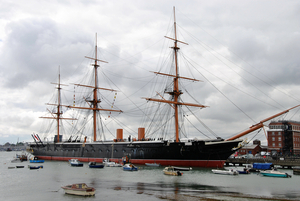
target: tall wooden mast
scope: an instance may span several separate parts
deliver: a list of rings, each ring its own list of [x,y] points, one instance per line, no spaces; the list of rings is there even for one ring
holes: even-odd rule
[[[179,49],[177,45],[177,39],[176,24],[175,11],[175,7],[173,8],[174,12],[174,29],[175,37],[173,50],[174,50],[175,68],[176,76],[174,79],[174,101],[177,103],[178,103],[178,98],[180,95],[178,83],[179,72],[178,71],[178,65],[177,52]],[[174,105],[175,109],[175,126],[176,138],[176,142],[179,142],[179,129],[178,112],[178,104],[177,104]]]
[[[197,107],[208,107],[200,104],[184,103],[179,101],[179,97],[182,93],[179,88],[179,79],[186,79],[194,81],[200,81],[195,79],[183,77],[182,78],[179,74],[178,57],[177,53],[180,48],[179,48],[177,43],[180,42],[180,43],[188,45],[187,43],[178,40],[177,37],[176,24],[175,11],[175,7],[173,7],[174,15],[174,34],[175,32],[174,38],[169,37],[165,36],[165,37],[174,41],[174,47],[172,47],[172,48],[174,52],[175,68],[175,75],[173,75],[157,72],[153,72],[156,74],[173,77],[173,91],[169,92],[165,92],[167,93],[173,97],[173,101],[165,100],[166,99],[161,99],[145,98],[146,100],[158,102],[162,102],[170,104],[172,108],[174,108],[175,129],[175,136],[176,142],[179,142],[179,116],[178,107],[179,105],[183,105]]]
[[[52,113],[49,109],[50,114],[51,112],[52,117],[41,117],[39,118],[55,119],[57,123],[57,141],[55,142],[60,142],[60,137],[59,139],[60,133],[60,121],[61,119],[66,120],[78,120],[74,118],[63,118],[62,115],[62,111],[61,106],[62,108],[61,101],[61,86],[68,86],[64,84],[61,84],[60,79],[60,68],[59,66],[58,83],[50,83],[52,84],[56,84],[57,86],[58,93],[57,95],[58,99],[57,100],[57,104],[52,104],[48,103],[47,105],[53,105],[57,107],[57,111],[56,113]]]
[[[94,85],[95,87],[93,91],[93,123],[93,140],[96,141],[97,133],[97,116],[96,116],[98,104],[99,103],[97,95],[98,81],[97,68],[100,66],[97,63],[97,33],[95,38],[96,42],[95,47],[95,52],[94,67],[95,85]]]
[[[115,91],[117,90],[103,88],[99,88],[98,85],[98,70],[99,64],[98,66],[98,61],[101,62],[108,63],[108,62],[101,60],[100,61],[97,57],[97,33],[96,35],[95,55],[95,57],[94,58],[88,57],[86,55],[86,58],[93,60],[94,60],[94,65],[93,63],[94,69],[94,86],[84,85],[79,84],[75,84],[75,85],[85,87],[93,88],[93,100],[87,101],[89,102],[93,105],[90,107],[86,107],[68,106],[64,105],[65,107],[72,108],[89,110],[93,110],[93,141],[96,141],[97,135],[97,112],[102,111],[118,112],[122,112],[121,110],[105,109],[99,108],[98,106],[101,101],[97,99],[99,98],[97,96],[98,89],[104,90]]]
[[[60,118],[62,113],[61,112],[61,90],[60,75],[60,68],[59,66],[59,71],[58,86],[58,99],[57,114],[57,142],[61,141],[60,140],[59,137],[60,135],[60,131],[59,133],[60,129]]]

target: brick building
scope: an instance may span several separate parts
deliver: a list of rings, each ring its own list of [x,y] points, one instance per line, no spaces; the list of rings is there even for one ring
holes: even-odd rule
[[[251,154],[255,156],[256,154],[261,152],[264,151],[266,152],[267,150],[267,146],[263,146],[260,141],[256,139],[256,140],[253,141],[253,144],[248,144],[246,145],[238,151],[238,155],[242,155]]]
[[[283,120],[285,121],[274,121],[269,124],[269,130],[267,131],[268,141],[268,146],[269,150],[273,153],[277,153],[281,155],[300,155],[300,122],[294,121],[289,121]]]

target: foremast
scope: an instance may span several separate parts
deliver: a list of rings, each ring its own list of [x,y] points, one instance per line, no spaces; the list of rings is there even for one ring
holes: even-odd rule
[[[60,142],[60,120],[78,120],[74,118],[66,118],[62,117],[63,112],[62,114],[61,96],[61,86],[68,86],[64,84],[61,84],[60,79],[60,68],[59,66],[58,83],[50,83],[52,84],[56,84],[57,86],[58,93],[57,95],[58,99],[57,100],[57,104],[52,104],[48,103],[47,105],[53,105],[57,107],[57,111],[56,113],[52,113],[49,109],[47,109],[50,113],[53,116],[51,117],[39,117],[42,118],[51,119],[55,119],[57,123],[57,138],[56,142]]]
[[[100,61],[97,57],[97,33],[96,36],[95,52],[95,56],[94,58],[85,56],[85,58],[87,58],[95,61],[94,62],[93,66],[94,68],[94,86],[89,85],[75,84],[77,86],[93,88],[93,100],[86,100],[87,103],[91,103],[88,105],[91,107],[86,107],[68,106],[64,105],[65,107],[77,109],[92,110],[93,112],[93,141],[95,142],[97,138],[97,112],[102,111],[118,112],[122,112],[122,110],[104,109],[99,107],[99,106],[101,102],[98,98],[97,91],[98,93],[98,89],[112,91],[116,91],[116,90],[104,88],[99,88],[98,85],[98,67],[100,67],[98,64],[98,62],[108,63],[108,62],[101,60]]]
[[[149,98],[145,98],[146,100],[151,101],[167,103],[174,109],[175,129],[175,136],[176,142],[179,142],[179,116],[178,107],[182,105],[188,106],[199,107],[203,108],[208,106],[206,106],[198,104],[188,103],[184,103],[179,101],[179,98],[182,93],[179,87],[179,79],[185,79],[195,81],[200,81],[195,79],[185,77],[181,77],[179,74],[178,58],[177,54],[180,48],[178,46],[178,42],[188,45],[187,43],[180,41],[177,38],[176,23],[175,11],[175,7],[173,7],[174,15],[174,38],[169,37],[165,36],[165,37],[174,41],[174,46],[170,48],[172,48],[174,52],[175,71],[175,75],[167,74],[159,72],[153,72],[156,74],[173,77],[173,91],[167,92],[165,93],[167,93],[173,97],[172,100],[158,99]]]

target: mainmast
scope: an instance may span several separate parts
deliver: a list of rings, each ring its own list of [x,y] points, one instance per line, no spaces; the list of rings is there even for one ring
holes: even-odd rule
[[[169,101],[164,99],[159,99],[145,98],[146,100],[166,103],[171,104],[171,107],[174,108],[175,129],[175,136],[176,142],[179,142],[179,117],[178,106],[181,105],[191,106],[198,107],[208,107],[200,104],[184,103],[179,101],[179,97],[182,93],[179,88],[179,79],[186,79],[194,81],[200,81],[192,78],[180,77],[179,73],[178,58],[177,54],[179,49],[177,42],[178,43],[179,42],[188,45],[187,43],[178,40],[177,37],[176,24],[175,11],[175,7],[173,7],[174,15],[174,38],[169,37],[165,36],[165,37],[174,41],[174,47],[172,47],[173,51],[174,51],[175,69],[175,75],[173,75],[157,72],[153,73],[172,77],[173,77],[173,91],[169,92],[165,92],[167,93],[173,97],[173,101]]]
[[[95,143],[97,136],[97,112],[102,111],[121,112],[123,111],[119,110],[105,109],[99,108],[100,101],[101,102],[98,98],[97,94],[98,90],[99,89],[104,90],[115,91],[117,90],[103,88],[99,88],[98,85],[98,72],[97,72],[99,65],[98,66],[98,61],[101,62],[108,63],[108,62],[101,60],[100,61],[97,57],[97,33],[96,36],[95,55],[94,59],[90,57],[84,56],[89,59],[94,60],[94,65],[93,63],[94,69],[94,86],[85,85],[77,84],[74,85],[79,86],[93,88],[93,100],[88,101],[86,102],[90,102],[92,104],[91,107],[80,107],[70,106],[66,106],[64,107],[80,109],[93,110],[93,140]]]

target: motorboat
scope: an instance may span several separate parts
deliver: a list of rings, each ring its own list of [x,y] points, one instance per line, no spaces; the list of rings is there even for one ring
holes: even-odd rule
[[[108,160],[110,159],[105,159],[104,158],[103,163],[106,167],[122,167],[122,165],[118,163],[110,161]]]
[[[37,158],[39,157],[34,157],[34,158],[29,160],[31,164],[32,163],[44,163],[44,160],[41,160]]]
[[[128,163],[124,165],[123,168],[124,171],[136,171],[139,169],[137,167],[130,163]]]
[[[34,166],[28,165],[28,167],[30,170],[37,169],[42,169],[44,167],[42,166]]]
[[[102,164],[98,164],[95,162],[89,162],[89,168],[104,168],[104,165]]]
[[[66,195],[67,194],[83,196],[94,196],[95,194],[95,188],[91,187],[89,187],[84,183],[79,183],[77,184],[67,185],[60,188],[64,189]]]
[[[230,169],[232,170],[224,170],[216,169],[212,169],[212,172],[215,174],[231,175],[239,175],[239,172],[236,170]]]
[[[287,173],[281,172],[275,169],[271,169],[273,170],[268,170],[260,171],[260,174],[264,176],[272,177],[276,177],[289,178],[292,176]]]
[[[175,170],[173,166],[168,166],[170,167],[165,167],[163,171],[165,175],[178,176],[182,176],[183,172],[182,174],[179,170]]]
[[[78,159],[70,159],[69,162],[71,166],[78,167],[82,167],[83,166],[83,162],[82,164]]]

